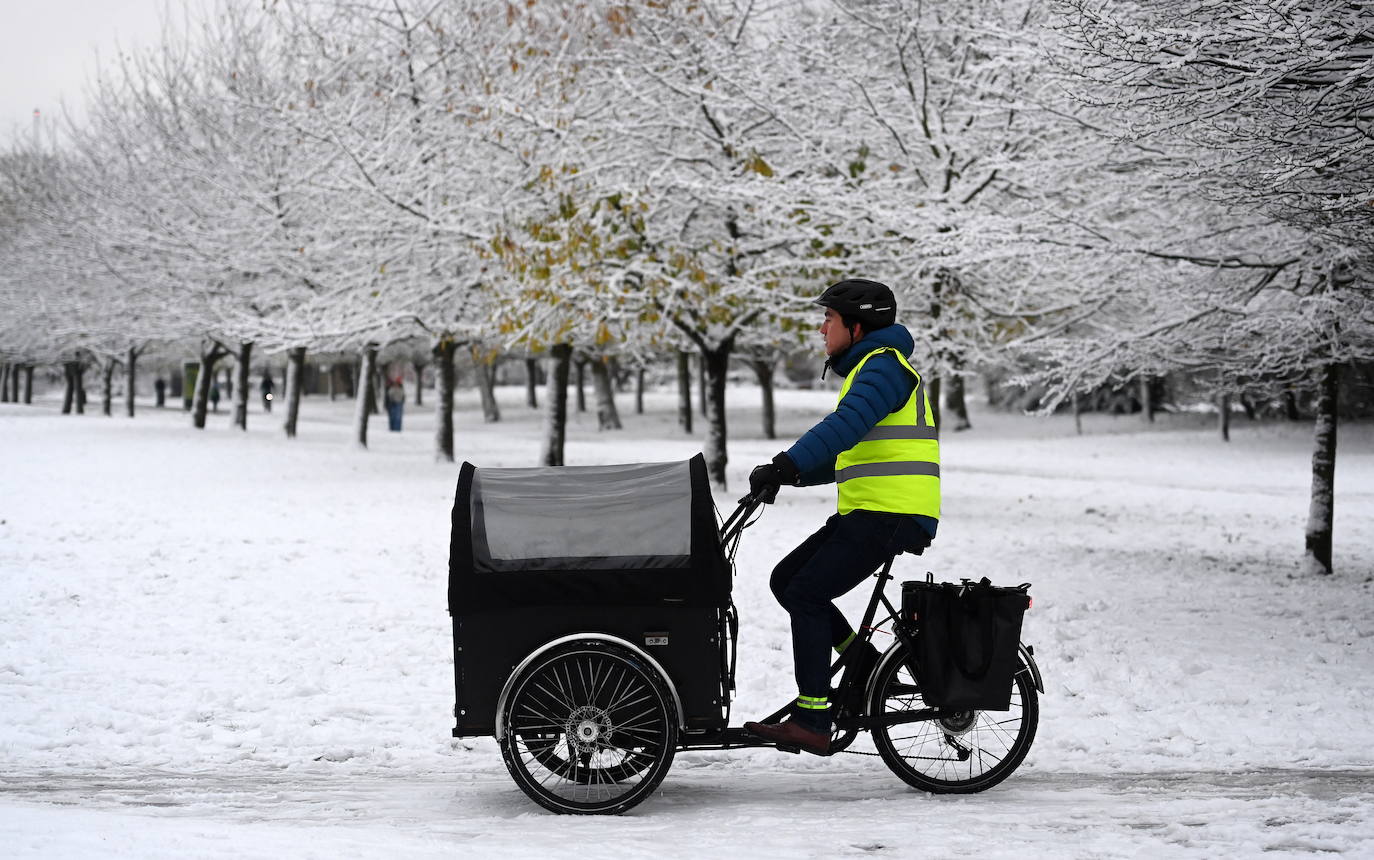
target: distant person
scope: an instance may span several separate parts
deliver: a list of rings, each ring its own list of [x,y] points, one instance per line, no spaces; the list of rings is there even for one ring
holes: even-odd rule
[[[391,381],[385,392],[385,399],[390,431],[398,433],[401,429],[405,397],[405,392],[401,378],[397,377]]]
[[[272,404],[274,384],[270,371],[265,370],[259,386],[263,402],[264,410],[270,413]]]
[[[156,401],[155,402],[156,407],[161,408],[165,406],[165,398],[167,387],[167,382],[161,376],[157,376],[154,384]]]
[[[212,408],[212,411],[217,412],[220,399],[220,391],[218,382],[212,382],[209,393],[209,397]]]

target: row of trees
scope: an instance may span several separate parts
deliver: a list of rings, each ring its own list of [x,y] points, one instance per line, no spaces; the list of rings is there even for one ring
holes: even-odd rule
[[[197,342],[206,371],[232,353],[242,399],[254,353],[289,356],[288,403],[307,354],[354,352],[367,364],[387,345],[423,337],[436,365],[439,457],[451,459],[453,357],[517,352],[549,361],[545,463],[559,464],[569,364],[574,353],[630,366],[689,349],[701,358],[708,396],[706,455],[713,480],[723,484],[728,453],[723,387],[732,356],[766,371],[815,328],[811,298],[832,279],[856,274],[893,282],[935,393],[983,367],[1011,367],[1049,391],[1046,408],[1086,390],[1184,370],[1224,395],[1313,383],[1333,402],[1336,367],[1374,357],[1374,315],[1370,303],[1370,124],[1374,109],[1374,11],[1361,4],[1044,0],[824,0],[773,7],[742,0],[675,2],[279,0],[260,10],[234,2],[148,53],[123,57],[92,85],[86,120],[67,129],[61,147],[20,140],[3,159],[0,223],[0,359],[22,364],[70,361],[78,350],[127,369],[157,344]],[[1319,407],[1308,554],[1329,570],[1336,404]]]

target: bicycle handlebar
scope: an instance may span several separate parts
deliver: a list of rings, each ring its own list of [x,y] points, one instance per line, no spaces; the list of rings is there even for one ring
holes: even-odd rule
[[[736,509],[726,520],[721,528],[720,537],[723,545],[728,545],[730,541],[736,537],[749,522],[749,517],[761,506],[768,501],[761,496],[751,493],[741,498]]]

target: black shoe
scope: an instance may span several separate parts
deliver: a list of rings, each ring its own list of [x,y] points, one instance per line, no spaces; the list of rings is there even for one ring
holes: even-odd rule
[[[831,734],[806,727],[791,718],[781,723],[772,723],[746,722],[744,726],[745,730],[758,737],[773,743],[780,748],[797,748],[816,755],[825,756],[830,753]]]

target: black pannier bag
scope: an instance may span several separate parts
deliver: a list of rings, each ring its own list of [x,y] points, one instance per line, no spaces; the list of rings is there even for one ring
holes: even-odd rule
[[[513,669],[531,653],[559,637],[585,633],[607,634],[631,642],[662,665],[680,694],[688,729],[722,728],[728,695],[721,674],[733,574],[720,543],[717,516],[702,455],[684,461],[618,465],[480,469],[467,462],[461,467],[452,515],[448,600],[454,631],[457,736],[491,735],[500,691]]]
[[[1023,614],[1030,607],[1029,583],[1012,588],[993,586],[987,577],[976,583],[965,579],[961,584],[912,581],[902,585],[902,610],[905,618],[917,622],[916,659],[921,695],[927,705],[956,710],[1009,710],[1013,679],[1016,671]]]

